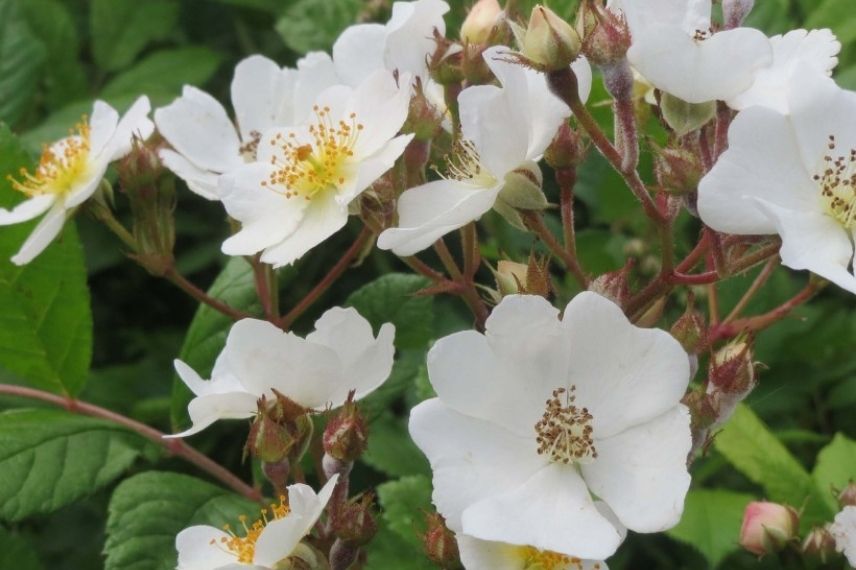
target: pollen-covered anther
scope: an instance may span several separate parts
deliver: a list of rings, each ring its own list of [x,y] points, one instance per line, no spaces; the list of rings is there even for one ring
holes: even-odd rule
[[[820,172],[814,175],[813,179],[818,183],[827,213],[839,222],[847,229],[856,229],[856,148],[852,149],[845,153],[836,153],[837,143],[834,135],[830,135],[828,139],[827,148],[829,152],[823,157],[823,166]]]
[[[86,116],[69,132],[69,136],[61,142],[51,146],[44,147],[38,164],[32,174],[25,169],[19,171],[20,178],[8,177],[14,189],[32,197],[44,194],[52,194],[63,195],[69,192],[82,179],[86,176],[88,170],[90,149],[90,128]]]
[[[583,562],[581,559],[550,551],[539,550],[530,546],[526,546],[519,549],[519,554],[522,559],[524,570],[583,570]],[[600,563],[594,563],[594,570],[600,570],[602,566]]]
[[[483,165],[475,145],[467,139],[462,139],[455,143],[454,149],[445,159],[445,170],[435,169],[438,174],[445,179],[466,182],[472,182],[484,186],[493,185],[494,177]]]
[[[236,534],[228,524],[223,528],[230,536],[221,538],[220,541],[212,540],[211,544],[220,546],[226,551],[235,556],[240,563],[252,564],[254,560],[256,544],[266,526],[273,521],[285,518],[290,513],[290,509],[286,502],[287,498],[281,495],[279,503],[271,503],[268,508],[261,510],[260,518],[248,525],[248,517],[242,515],[239,519],[242,526],[243,535]]]
[[[548,455],[552,461],[563,464],[578,463],[589,463],[598,457],[593,438],[592,415],[587,408],[576,406],[575,386],[571,386],[569,390],[564,388],[554,390],[550,399],[546,401],[546,410],[535,426],[538,455]]]
[[[271,157],[271,163],[277,168],[262,185],[283,194],[286,198],[299,197],[310,200],[320,192],[341,187],[348,177],[347,164],[350,158],[354,156],[354,148],[364,125],[357,122],[356,113],[351,113],[346,120],[333,121],[330,108],[315,106],[313,110],[315,121],[307,128],[308,139],[299,139],[293,131],[286,136],[279,132],[269,143],[280,150],[279,157]]]
[[[694,31],[693,38],[694,40],[699,41],[705,40],[709,38],[714,34],[712,29],[703,30],[697,29]]]

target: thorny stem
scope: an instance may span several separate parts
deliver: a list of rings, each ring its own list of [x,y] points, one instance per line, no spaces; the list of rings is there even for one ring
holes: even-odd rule
[[[311,291],[306,295],[285,315],[278,322],[279,327],[285,330],[289,329],[298,318],[327,291],[338,278],[346,271],[353,261],[364,248],[369,239],[373,236],[372,230],[364,226],[360,233],[355,240],[333,267]]]
[[[638,165],[639,153],[639,147],[636,118],[633,95],[633,74],[629,64],[625,58],[619,62],[602,68],[605,86],[614,100],[614,108],[616,131],[616,146],[621,149],[622,159],[620,170],[624,172],[635,171]]]
[[[472,222],[461,229],[461,238],[464,261],[464,275],[468,280],[472,281],[479,267],[481,260],[476,222]]]
[[[657,207],[635,168],[623,168],[624,158],[616,149],[603,132],[593,117],[579,98],[577,75],[569,68],[548,73],[548,82],[554,94],[569,106],[580,125],[585,129],[592,141],[601,153],[624,179],[631,191],[641,203],[646,214],[655,224],[660,225],[668,223],[666,217]]]
[[[574,167],[557,169],[555,173],[555,178],[560,189],[560,207],[563,230],[563,236],[565,249],[569,254],[575,258],[577,257],[574,215],[573,209],[574,201],[574,188],[576,181],[576,171]]]
[[[488,311],[487,307],[479,294],[471,277],[464,275],[455,260],[442,237],[434,243],[434,248],[447,271],[451,277],[453,282],[458,285],[458,293],[467,304],[476,319],[476,327],[482,331],[488,316]]]
[[[777,256],[769,259],[762,270],[729,314],[723,319],[722,324],[726,324],[736,319],[745,309],[754,296],[770,278],[775,270],[778,266],[779,260]]]
[[[744,332],[757,332],[765,329],[788,316],[792,311],[812,298],[826,286],[826,282],[812,280],[807,286],[793,297],[778,307],[762,315],[735,320],[729,323],[723,322],[712,327],[711,331],[703,345],[699,347],[699,351],[707,350],[718,341],[734,337]]]
[[[714,159],[716,159],[727,149],[728,143],[728,132],[732,117],[731,110],[722,102],[718,102],[715,126],[715,136]]]
[[[257,254],[251,259],[254,275],[255,284],[257,295],[262,306],[265,317],[268,321],[275,323],[279,319],[277,304],[278,306],[278,292],[275,286],[276,280],[276,274],[270,265],[261,262]]]
[[[212,297],[187,279],[176,270],[175,267],[168,267],[163,276],[163,277],[181,289],[199,302],[208,306],[236,321],[254,315],[236,309],[217,299]]]
[[[253,501],[260,501],[262,496],[260,491],[248,485],[235,475],[180,439],[165,439],[165,434],[147,425],[112,411],[90,403],[32,388],[6,384],[0,384],[0,393],[43,401],[65,409],[69,412],[104,419],[122,426],[163,447],[166,451],[191,463],[236,492]]]
[[[446,280],[445,276],[441,273],[433,269],[415,256],[410,256],[408,257],[402,257],[401,260],[412,269],[418,273],[428,278],[436,283],[442,282]]]
[[[523,219],[526,224],[550,250],[554,255],[561,259],[583,289],[588,289],[589,279],[581,267],[575,255],[566,249],[562,247],[545,224],[543,218],[539,213],[533,212],[524,212]]]
[[[253,315],[236,309],[221,301],[210,296],[179,273],[174,266],[169,266],[163,273],[162,277],[166,279],[184,291],[199,302],[212,308],[234,320],[239,320]],[[119,222],[106,207],[94,207],[91,211],[94,217],[103,223],[113,234],[117,236],[130,251],[135,253],[139,251],[139,244],[132,234]]]

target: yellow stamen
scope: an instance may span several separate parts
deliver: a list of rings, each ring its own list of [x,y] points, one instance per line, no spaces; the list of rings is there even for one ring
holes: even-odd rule
[[[285,160],[272,159],[272,163],[277,167],[274,173],[261,184],[283,194],[286,198],[299,197],[310,200],[320,193],[329,190],[338,188],[345,183],[348,173],[348,163],[354,154],[354,148],[360,133],[365,126],[358,123],[354,112],[349,116],[348,121],[340,120],[335,125],[330,116],[330,107],[314,107],[316,122],[309,127],[311,142],[299,142],[295,134],[291,133],[288,137],[278,134],[271,142],[272,146],[279,147],[285,156]]]
[[[582,569],[582,560],[578,558],[565,555],[549,551],[542,551],[530,546],[526,546],[517,548],[517,553],[520,557],[522,561],[524,570],[564,570],[568,568]],[[598,563],[593,567],[597,570],[602,566]]]
[[[472,142],[464,138],[457,142],[453,151],[446,159],[445,172],[435,168],[436,172],[444,179],[473,183],[481,187],[493,186],[496,182],[495,178],[484,166],[477,150]]]
[[[223,529],[231,536],[222,538],[220,542],[227,551],[237,557],[239,563],[253,564],[256,544],[266,526],[272,522],[286,517],[291,512],[286,502],[287,498],[281,495],[279,504],[272,504],[266,509],[262,509],[259,518],[249,526],[247,523],[248,517],[242,515],[239,519],[242,527],[242,535],[240,536],[233,531],[228,524]],[[213,539],[211,544],[218,544]]]
[[[31,197],[46,194],[66,195],[87,176],[89,168],[90,138],[90,129],[87,118],[84,116],[61,145],[53,148],[44,146],[39,163],[32,174],[25,169],[20,170],[20,179],[8,177],[14,189]]]

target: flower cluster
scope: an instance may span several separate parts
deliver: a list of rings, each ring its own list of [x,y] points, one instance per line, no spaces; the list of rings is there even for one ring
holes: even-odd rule
[[[457,39],[446,37],[444,0],[395,1],[388,22],[358,24],[343,31],[329,53],[309,52],[291,69],[258,54],[237,63],[231,85],[231,110],[193,85],[149,118],[149,99],[141,97],[123,117],[102,101],[71,135],[45,148],[36,168],[11,181],[27,200],[0,212],[0,226],[42,218],[12,261],[29,263],[59,234],[66,218],[84,204],[122,238],[139,264],[168,279],[234,320],[208,379],[179,359],[174,368],[193,395],[187,407],[192,426],[170,437],[193,436],[220,420],[252,419],[244,454],[257,460],[277,499],[238,529],[191,526],[176,536],[179,570],[240,568],[344,570],[361,561],[361,549],[377,531],[369,495],[349,498],[349,475],[370,437],[360,402],[384,383],[393,370],[395,326],[371,322],[354,308],[331,308],[301,338],[290,327],[348,266],[377,245],[433,282],[420,295],[457,294],[473,312],[474,328],[437,339],[426,355],[432,395],[411,409],[408,434],[431,463],[434,512],[425,539],[429,556],[443,565],[471,570],[602,570],[629,533],[659,533],[679,524],[691,481],[690,464],[758,383],[752,349],[754,337],[831,282],[856,294],[856,93],[840,88],[831,77],[841,45],[829,30],[795,30],[773,38],[741,24],[753,2],[725,2],[715,12],[712,0],[582,0],[574,23],[539,4],[527,18],[494,0],[478,0]],[[228,214],[231,231],[220,250],[252,264],[264,318],[230,308],[184,281],[172,264],[172,239],[162,240],[157,259],[112,216],[106,174],[110,163],[123,158],[118,177],[128,193],[138,177],[174,176]],[[574,202],[577,165],[595,148],[638,200],[663,254],[648,271],[635,271],[633,259],[618,271],[591,276],[577,250]],[[357,218],[364,230],[329,275],[291,313],[280,315],[275,270],[291,266]],[[788,506],[750,503],[738,541],[759,556],[784,548],[799,538],[799,514]],[[710,291],[710,323],[693,307],[695,291],[678,296],[688,307],[669,332],[660,329],[670,294],[682,286],[709,285],[767,263],[732,313],[720,319],[716,290]],[[804,292],[767,314],[740,318],[780,258],[783,265],[815,274]],[[478,241],[478,224],[483,218],[538,237],[527,265],[499,258],[502,245]],[[855,507],[847,505],[825,531],[852,564],[856,555]],[[657,184],[646,185],[640,172],[640,121],[658,120],[663,139],[651,144]],[[604,133],[586,104],[601,78],[615,117],[613,138]],[[682,260],[676,259],[675,221],[681,214],[698,226],[700,241]],[[476,282],[486,251],[496,257],[496,289]],[[144,222],[172,238],[171,202]],[[318,495],[304,481],[302,458],[310,447],[317,456],[310,480],[324,483]],[[565,268],[574,285],[561,289],[541,245]],[[443,240],[459,232],[463,263],[459,265]],[[558,200],[563,243],[545,219]],[[433,248],[445,274],[419,258]],[[707,377],[692,381],[706,359]]]

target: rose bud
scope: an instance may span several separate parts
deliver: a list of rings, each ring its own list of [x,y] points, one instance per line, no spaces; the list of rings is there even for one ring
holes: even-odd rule
[[[438,514],[427,514],[427,529],[423,537],[423,542],[426,554],[430,560],[445,570],[462,569],[457,541],[453,533],[446,527],[444,518]]]
[[[471,9],[461,27],[460,36],[461,40],[470,44],[483,44],[487,43],[495,26],[502,12],[502,8],[497,0],[479,0]]]
[[[532,12],[522,44],[524,57],[544,71],[562,70],[567,68],[580,54],[581,42],[579,35],[570,25],[551,10],[541,5],[536,5]]]
[[[759,556],[774,553],[783,549],[788,542],[794,540],[798,537],[799,521],[799,514],[791,507],[770,502],[752,502],[747,505],[741,529],[739,543],[748,551]]]
[[[367,447],[368,439],[368,428],[365,421],[353,400],[354,393],[352,391],[348,399],[342,407],[337,416],[328,423],[323,435],[322,441],[325,453],[336,460],[347,463],[351,463],[360,457]]]
[[[809,532],[802,544],[801,550],[804,555],[816,559],[825,564],[829,560],[833,559],[836,554],[836,543],[834,538],[826,527],[816,527]]]
[[[838,494],[838,500],[839,504],[842,509],[849,506],[856,506],[856,483],[850,481],[846,487]]]

